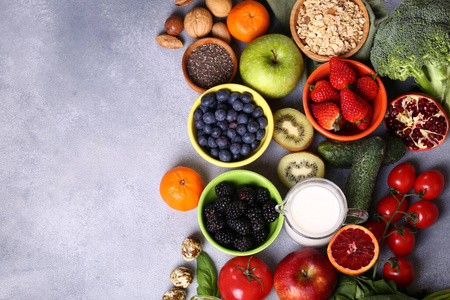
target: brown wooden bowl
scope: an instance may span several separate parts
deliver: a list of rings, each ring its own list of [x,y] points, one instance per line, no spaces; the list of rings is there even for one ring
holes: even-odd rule
[[[291,33],[296,43],[303,53],[310,58],[316,61],[323,62],[329,61],[330,56],[321,55],[317,54],[305,49],[305,43],[300,39],[296,29],[298,16],[301,7],[302,7],[305,0],[297,0],[293,7],[290,17],[290,27]],[[357,52],[362,46],[365,42],[367,38],[369,31],[370,22],[368,13],[366,8],[364,4],[361,0],[351,0],[358,5],[363,14],[366,21],[363,27],[363,35],[360,41],[356,47],[345,53],[338,56],[341,58],[347,58],[351,56]]]
[[[207,37],[196,40],[192,43],[186,50],[183,56],[182,61],[182,68],[185,79],[189,86],[195,91],[199,93],[203,93],[208,89],[198,86],[192,82],[188,75],[187,68],[187,63],[190,56],[193,51],[198,47],[207,44],[216,44],[223,47],[226,51],[230,54],[233,65],[233,69],[232,74],[227,82],[223,82],[220,84],[230,83],[234,79],[237,69],[237,59],[235,53],[229,44],[220,39],[211,37]]]

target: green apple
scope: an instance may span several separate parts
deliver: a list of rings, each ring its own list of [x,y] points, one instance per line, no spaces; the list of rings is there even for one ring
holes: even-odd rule
[[[289,94],[297,85],[301,77],[303,71],[304,63],[302,55],[299,49],[292,39],[282,34],[269,34],[260,37],[254,40],[246,46],[240,57],[240,73],[243,83],[257,91],[265,98],[280,98]]]

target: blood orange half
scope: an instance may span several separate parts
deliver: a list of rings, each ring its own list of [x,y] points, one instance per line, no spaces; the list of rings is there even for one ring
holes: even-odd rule
[[[379,246],[376,237],[365,227],[358,225],[347,225],[340,229],[329,243],[327,249],[327,254],[330,261],[337,270],[345,274],[352,275],[362,274],[373,266],[377,259],[379,254]]]

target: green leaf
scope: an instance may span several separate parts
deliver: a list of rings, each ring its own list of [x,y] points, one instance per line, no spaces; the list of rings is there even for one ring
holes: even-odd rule
[[[220,297],[220,295],[217,284],[217,274],[214,266],[211,260],[206,252],[202,251],[196,259],[197,263],[197,269],[196,274],[198,286],[197,289],[197,295],[213,296]]]

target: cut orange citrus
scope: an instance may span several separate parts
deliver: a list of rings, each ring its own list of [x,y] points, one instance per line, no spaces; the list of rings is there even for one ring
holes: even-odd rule
[[[330,261],[337,270],[345,274],[352,275],[356,275],[361,274],[370,269],[375,263],[379,254],[379,245],[375,236],[365,227],[358,225],[346,225],[337,232],[329,243],[327,249],[327,254]]]

